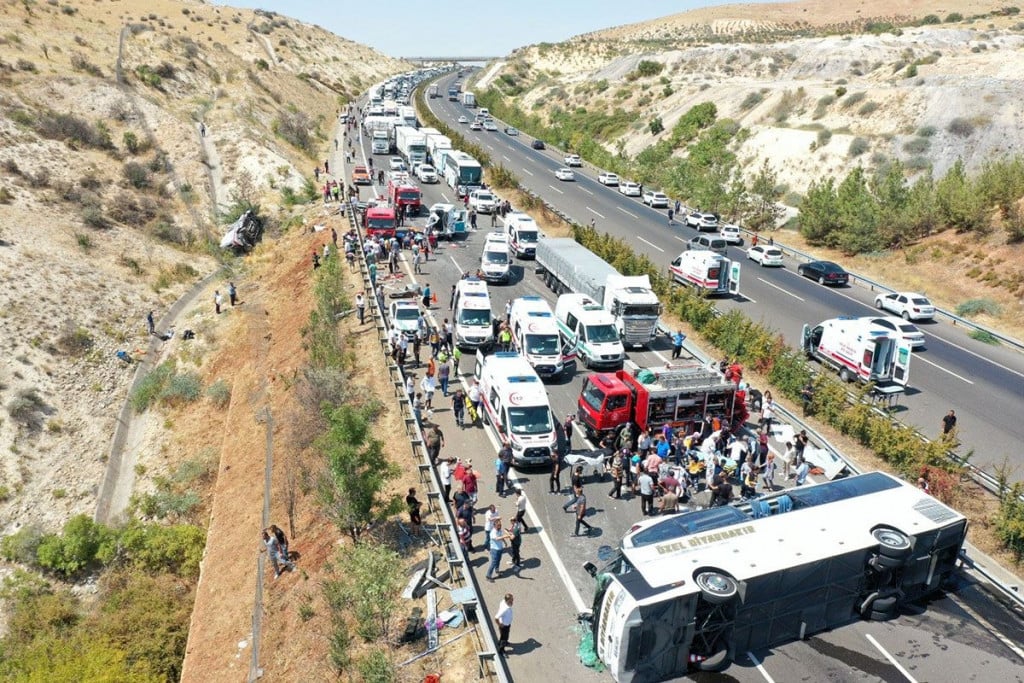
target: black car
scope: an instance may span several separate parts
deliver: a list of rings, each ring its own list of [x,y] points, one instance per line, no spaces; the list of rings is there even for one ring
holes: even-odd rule
[[[834,262],[826,261],[812,261],[798,266],[797,270],[798,274],[818,281],[821,285],[845,285],[848,283],[849,275],[843,268]]]
[[[542,140],[536,139],[532,143],[532,148],[536,150],[545,150],[545,144]]]

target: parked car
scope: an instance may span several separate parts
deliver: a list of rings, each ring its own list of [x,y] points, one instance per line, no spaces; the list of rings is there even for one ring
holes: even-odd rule
[[[719,235],[729,244],[743,245],[744,241],[741,230],[738,226],[731,224],[722,224],[719,230]]]
[[[483,124],[479,121],[474,121],[474,122],[470,124],[470,130],[479,131],[483,129]]]
[[[607,172],[600,172],[597,178],[599,183],[603,184],[603,185],[612,187],[619,186],[619,178],[616,174]]]
[[[505,128],[504,132],[510,136],[518,136],[519,132],[517,128],[509,126]]]
[[[639,184],[631,181],[623,181],[619,183],[618,190],[620,194],[627,196],[640,197],[641,195],[641,188]]]
[[[715,235],[698,235],[687,241],[687,249],[691,251],[712,251],[720,254],[725,255],[727,251],[727,244],[725,240],[719,236]]]
[[[777,247],[765,245],[756,245],[747,250],[747,258],[756,262],[763,267],[772,266],[783,267],[783,252]]]
[[[465,124],[469,122],[467,117],[463,115],[464,116],[459,116],[457,120],[459,124]]]
[[[925,346],[926,341],[924,333],[913,324],[895,316],[869,317],[872,323],[893,332],[903,340],[910,344],[913,349],[921,348]]]
[[[545,150],[545,144],[541,139],[536,139],[531,143],[531,147],[536,150]]]
[[[496,132],[498,129],[496,123],[491,119],[486,119],[483,123],[484,129],[491,132]]]
[[[668,197],[663,193],[651,190],[643,191],[642,200],[643,203],[653,208],[667,208],[669,203]]]
[[[582,160],[580,156],[576,154],[569,154],[564,157],[564,162],[565,166],[570,167],[582,167]]]
[[[715,231],[719,228],[718,217],[714,214],[705,212],[696,211],[689,213],[686,217],[687,225],[695,228],[699,231]]]
[[[489,214],[496,209],[497,201],[496,197],[489,190],[475,190],[469,194],[469,207],[474,209],[479,213]]]
[[[389,166],[391,171],[407,171],[405,163],[403,159],[399,157],[391,157],[389,160]]]
[[[816,280],[823,285],[847,285],[849,277],[848,274],[841,266],[833,262],[827,261],[813,261],[806,263],[800,264],[797,269],[797,273],[802,276]]]
[[[389,310],[389,321],[391,326],[398,329],[407,337],[411,339],[416,335],[420,313],[418,302],[414,300],[398,300],[391,303]]]
[[[875,299],[875,306],[879,309],[889,311],[900,316],[905,320],[930,320],[934,318],[935,312],[935,307],[924,295],[911,292],[896,292],[888,294],[880,294]]]
[[[556,178],[561,181],[574,181],[575,177],[574,172],[570,168],[564,167],[556,169],[555,174]]]
[[[428,184],[437,183],[438,181],[438,176],[436,170],[432,165],[426,164],[418,164],[415,170],[415,174],[422,183]]]
[[[359,166],[355,166],[352,172],[352,182],[356,185],[367,185],[372,184],[371,178],[366,166],[360,165]]]

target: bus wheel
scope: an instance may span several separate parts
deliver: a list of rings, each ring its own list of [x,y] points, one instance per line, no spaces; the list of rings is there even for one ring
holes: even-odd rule
[[[871,605],[869,619],[873,621],[885,621],[894,618],[898,615],[898,596],[894,595],[875,599]]]
[[[697,667],[700,671],[711,672],[717,672],[722,671],[730,666],[734,658],[734,645],[731,640],[725,649],[706,659],[697,663]]]
[[[717,572],[707,571],[699,573],[695,578],[695,582],[701,590],[703,599],[711,604],[722,604],[734,598],[738,592],[738,587],[736,581],[727,575]]]
[[[880,527],[872,531],[872,535],[879,544],[878,551],[879,557],[885,557],[902,562],[906,560],[910,555],[912,550],[912,544],[910,539],[903,533],[894,529],[884,527]]]

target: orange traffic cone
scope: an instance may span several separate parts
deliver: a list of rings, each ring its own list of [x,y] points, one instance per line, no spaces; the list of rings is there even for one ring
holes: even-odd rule
[[[438,302],[438,300],[436,292],[432,294],[432,296],[431,300],[433,304],[437,304]]]

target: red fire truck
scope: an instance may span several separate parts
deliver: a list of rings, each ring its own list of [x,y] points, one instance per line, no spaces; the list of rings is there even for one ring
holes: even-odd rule
[[[392,173],[388,182],[387,189],[388,199],[392,207],[397,211],[400,206],[405,206],[405,216],[411,217],[419,214],[422,202],[422,194],[419,188],[410,181],[408,175],[404,173]]]
[[[686,364],[668,364],[663,367],[590,374],[586,379],[578,401],[578,420],[592,438],[599,439],[610,433],[615,434],[626,424],[634,424],[634,435],[639,433],[636,429],[660,430],[667,423],[678,431],[691,431],[707,416],[719,418],[723,425],[731,426],[746,420],[747,412],[744,402],[744,392],[738,391],[737,385],[726,380],[719,370],[694,362]]]
[[[386,206],[370,205],[366,209],[363,215],[363,226],[365,236],[378,236],[386,238],[391,238],[395,236],[397,222],[394,208]]]

